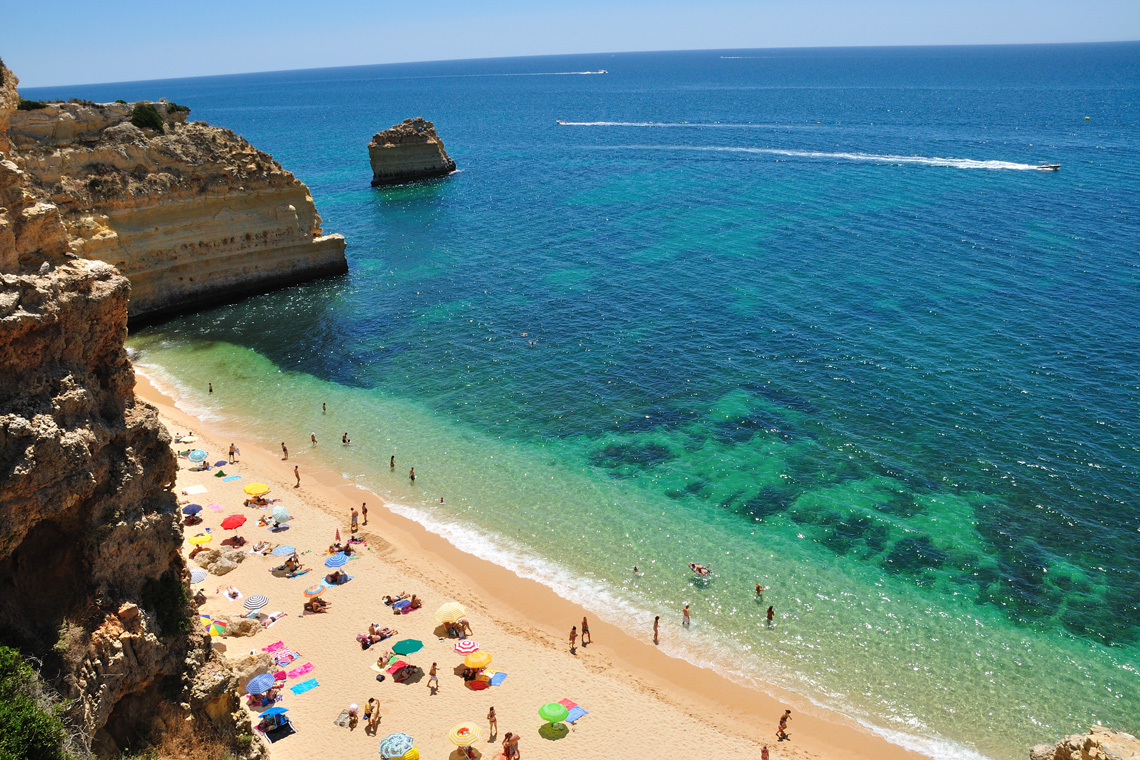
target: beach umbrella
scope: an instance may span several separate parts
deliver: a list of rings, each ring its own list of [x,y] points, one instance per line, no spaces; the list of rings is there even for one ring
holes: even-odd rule
[[[259,717],[270,717],[283,714],[289,711],[288,709],[280,706],[275,706],[259,714]]]
[[[379,747],[379,753],[382,757],[387,759],[394,758],[399,758],[412,749],[414,745],[414,741],[412,737],[405,733],[396,733],[390,735],[381,741]]]
[[[247,518],[243,515],[230,515],[223,520],[221,524],[222,529],[233,530],[238,528],[245,524]]]
[[[439,608],[434,615],[435,619],[441,623],[454,622],[466,614],[465,608],[460,604],[456,602],[448,602]]]
[[[243,489],[246,494],[254,496],[261,495],[269,492],[270,488],[269,486],[263,483],[254,482],[247,485]]]
[[[543,705],[538,711],[541,718],[546,721],[552,724],[560,722],[564,720],[568,717],[569,711],[563,704],[552,702]]]
[[[257,695],[262,694],[270,690],[275,684],[275,678],[270,674],[261,674],[253,678],[248,682],[247,687],[248,693]]]
[[[216,467],[221,467],[226,465],[228,463],[224,460],[219,460],[214,463],[215,468]]]
[[[285,508],[281,506],[274,507],[272,515],[274,519],[278,524],[287,522],[287,521],[291,520],[291,516]]]
[[[281,545],[273,549],[271,553],[275,556],[280,557],[286,557],[292,555],[296,551],[295,547],[288,545]]]
[[[202,533],[189,537],[188,542],[193,545],[198,545],[208,543],[212,540],[212,536],[209,534]]]
[[[339,543],[341,542],[341,538],[339,530],[339,528],[336,529],[335,539],[335,543]]]
[[[261,595],[252,595],[246,599],[243,605],[245,609],[252,611],[255,610],[259,610],[268,605],[269,601],[268,597]]]
[[[194,449],[188,456],[189,461],[197,463],[202,462],[207,458],[208,454],[206,451],[199,449]]]
[[[195,436],[188,436],[180,439],[179,443],[194,443],[199,439]]]
[[[478,643],[473,640],[467,639],[457,641],[454,647],[454,651],[464,655],[468,655],[478,651],[479,647]]]
[[[480,728],[471,722],[464,722],[452,728],[448,735],[449,739],[456,745],[460,747],[470,746],[479,738],[481,733]]]
[[[212,636],[220,636],[226,633],[227,626],[224,622],[218,621],[211,621],[207,627],[207,632]]]
[[[205,580],[209,576],[206,570],[200,568],[196,568],[191,570],[190,582],[193,584],[199,583]]]
[[[194,515],[202,511],[202,506],[197,504],[190,504],[182,509],[183,514],[189,516]]]
[[[303,592],[305,596],[310,598],[315,597],[322,593],[326,588],[323,583],[318,583],[307,588]]]
[[[348,557],[343,553],[336,553],[327,558],[324,563],[326,567],[335,568],[343,567],[348,562]]]
[[[465,657],[464,663],[468,668],[481,669],[489,666],[492,660],[491,654],[483,651],[470,654]]]
[[[423,649],[423,642],[413,639],[406,639],[398,642],[392,647],[392,651],[396,654],[401,655],[409,655]]]

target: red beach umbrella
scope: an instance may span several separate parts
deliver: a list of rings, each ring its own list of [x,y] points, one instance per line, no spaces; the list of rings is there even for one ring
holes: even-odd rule
[[[221,527],[227,530],[233,530],[239,528],[245,523],[247,518],[243,515],[231,515],[224,519],[221,524]]]
[[[336,531],[335,541],[336,543],[340,543],[341,542],[341,538],[339,528]]]

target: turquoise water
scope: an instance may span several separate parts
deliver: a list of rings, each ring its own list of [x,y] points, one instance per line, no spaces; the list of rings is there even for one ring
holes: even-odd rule
[[[141,366],[195,409],[256,433],[266,447],[287,439],[294,457],[336,467],[463,548],[542,580],[606,618],[644,634],[654,613],[678,621],[682,604],[692,604],[694,628],[667,636],[666,651],[830,704],[904,743],[940,757],[1021,758],[1029,745],[1100,722],[1136,731],[1140,705],[1140,507],[1138,262],[1140,44],[1023,47],[746,51],[537,58],[368,67],[27,91],[25,97],[169,98],[194,108],[193,116],[235,129],[308,182],[329,230],[347,235],[351,273],[168,322],[132,336]],[[462,171],[442,181],[372,190],[365,143],[374,131],[414,114],[433,119]],[[697,584],[685,567],[692,560],[712,563],[716,576]],[[1059,173],[1034,171],[1041,161],[1063,164]],[[777,610],[774,629],[762,622],[768,603]]]

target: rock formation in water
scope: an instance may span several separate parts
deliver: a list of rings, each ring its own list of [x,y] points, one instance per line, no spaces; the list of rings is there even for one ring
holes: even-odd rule
[[[0,103],[0,148],[14,168],[26,174],[25,198],[17,213],[17,223],[29,226],[58,215],[66,231],[67,249],[83,258],[102,260],[114,265],[131,281],[130,319],[152,318],[319,277],[347,272],[343,236],[322,234],[321,221],[307,187],[270,157],[230,131],[200,122],[186,123],[188,109],[168,103],[50,103],[31,110],[17,110],[16,78],[6,70]],[[27,269],[27,261],[14,261],[0,229],[0,270]],[[65,249],[38,250],[57,264]]]
[[[418,117],[403,122],[374,135],[368,147],[373,176],[371,184],[377,186],[443,176],[455,171],[457,164],[447,155],[442,141],[436,133],[433,123]]]
[[[73,202],[68,194],[46,199],[39,184],[5,155],[0,157],[0,475],[0,642],[38,659],[41,675],[65,698],[65,718],[79,744],[100,756],[112,756],[142,733],[168,737],[189,757],[207,746],[245,756],[258,756],[262,748],[247,735],[250,727],[236,696],[237,677],[210,647],[188,595],[188,573],[181,554],[182,534],[172,487],[177,469],[169,438],[153,408],[135,399],[134,374],[125,349],[130,283],[110,264],[76,257],[63,206]],[[14,112],[15,80],[0,67],[0,124]]]
[[[1063,739],[1056,745],[1037,745],[1030,751],[1030,760],[1140,760],[1140,739],[1124,732],[1115,732],[1100,726],[1093,726],[1088,734],[1074,734]]]

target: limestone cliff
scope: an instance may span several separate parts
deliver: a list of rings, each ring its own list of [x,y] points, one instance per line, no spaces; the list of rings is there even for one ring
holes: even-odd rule
[[[138,117],[137,104],[51,103],[37,110],[11,110],[0,91],[0,126],[6,118],[7,166],[0,169],[0,193],[5,185],[4,171],[23,171],[25,196],[9,223],[31,225],[58,215],[66,231],[66,247],[42,247],[14,262],[10,253],[1,253],[0,268],[25,271],[43,255],[58,264],[66,249],[83,258],[102,260],[115,266],[131,281],[130,319],[151,318],[347,270],[343,236],[322,234],[321,221],[307,188],[275,160],[230,131],[199,122],[185,123],[187,110],[162,101],[150,105],[158,118],[149,123]],[[15,96],[14,75],[6,73]],[[0,226],[0,251],[3,247],[4,228]]]
[[[373,176],[371,185],[378,186],[447,175],[456,170],[456,163],[447,155],[442,141],[436,133],[433,123],[418,117],[403,122],[374,135],[368,147]]]
[[[1033,748],[1030,754],[1030,760],[1140,760],[1140,741],[1134,736],[1121,732],[1115,732],[1100,726],[1095,726],[1086,734],[1074,734],[1063,739],[1056,745],[1039,745]]]

